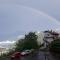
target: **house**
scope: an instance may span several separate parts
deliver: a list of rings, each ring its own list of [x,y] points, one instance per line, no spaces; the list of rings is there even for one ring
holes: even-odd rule
[[[6,48],[0,47],[0,55],[4,53],[8,52]]]
[[[38,45],[43,44],[44,40],[43,42],[44,34],[41,30],[41,32],[36,32],[35,34],[39,37],[37,39]]]
[[[59,33],[56,32],[51,30],[47,30],[49,31],[44,31],[44,40],[43,38],[45,47],[49,45],[51,42],[59,37]]]

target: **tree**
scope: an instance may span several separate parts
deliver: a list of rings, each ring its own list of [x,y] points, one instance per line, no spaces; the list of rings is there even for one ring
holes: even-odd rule
[[[36,34],[34,33],[36,32],[30,32],[29,34],[25,35],[25,39],[24,48],[29,49],[35,48],[34,49],[38,48],[37,38],[38,38]]]
[[[35,36],[35,32],[29,32],[27,35],[26,34],[24,39],[20,39],[16,44],[16,46],[15,50],[17,51],[21,51],[27,49],[35,49],[39,47],[37,42],[37,38],[38,38],[36,34]]]
[[[50,44],[50,51],[55,53],[59,53],[60,55],[60,38],[55,40]]]
[[[19,39],[17,43],[16,41],[15,47],[15,51],[22,51],[24,48],[24,44],[25,40],[23,39]]]

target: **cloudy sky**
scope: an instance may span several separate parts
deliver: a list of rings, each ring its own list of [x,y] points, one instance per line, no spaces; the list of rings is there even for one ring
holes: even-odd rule
[[[60,18],[60,6],[59,8],[60,4],[60,0],[0,0],[0,42],[1,40],[12,39],[19,36],[20,35],[22,35],[26,33],[26,32],[33,31],[38,31],[50,29],[55,29],[53,30],[58,29],[60,29],[60,20],[59,22]]]

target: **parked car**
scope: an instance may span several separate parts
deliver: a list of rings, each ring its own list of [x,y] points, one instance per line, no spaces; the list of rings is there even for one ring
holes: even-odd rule
[[[21,53],[22,57],[23,56],[27,55],[33,52],[35,50],[33,49],[29,50],[26,50],[22,52]]]
[[[21,57],[21,53],[20,52],[16,52],[10,56],[11,60],[16,59]]]
[[[31,49],[31,52],[34,52],[34,49]]]

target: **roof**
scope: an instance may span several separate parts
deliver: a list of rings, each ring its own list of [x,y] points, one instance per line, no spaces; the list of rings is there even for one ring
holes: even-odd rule
[[[48,33],[47,32],[53,35],[58,35],[60,34],[56,32],[51,30],[52,31],[46,30],[48,31],[44,31],[44,33]]]

